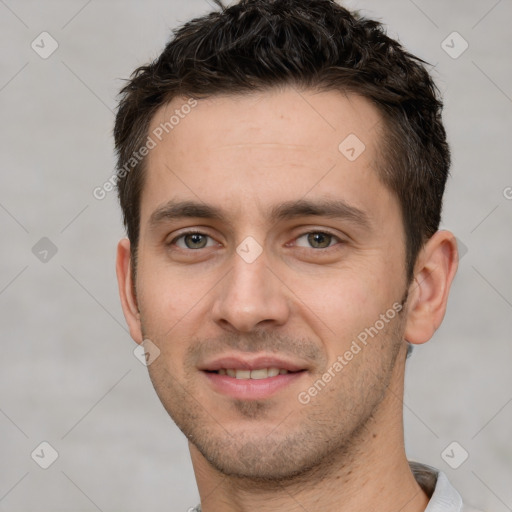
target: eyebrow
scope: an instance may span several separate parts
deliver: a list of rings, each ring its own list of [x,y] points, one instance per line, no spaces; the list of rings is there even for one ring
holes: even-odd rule
[[[270,215],[271,220],[275,221],[282,220],[290,220],[298,217],[309,216],[348,220],[362,227],[369,229],[371,225],[368,215],[362,210],[342,200],[329,200],[325,199],[319,200],[308,200],[303,199],[296,201],[291,201],[283,203],[272,208]]]
[[[296,201],[288,201],[272,207],[269,214],[269,221],[274,222],[294,219],[300,217],[323,217],[347,220],[363,228],[370,229],[371,223],[367,214],[362,210],[341,200],[311,200],[301,199]],[[199,218],[219,221],[229,223],[227,217],[220,208],[196,201],[177,201],[171,200],[164,205],[156,209],[151,215],[148,222],[150,228],[155,228],[164,222],[186,218]]]
[[[210,206],[205,204],[192,201],[180,201],[178,202],[171,200],[164,205],[156,209],[151,215],[148,222],[150,228],[153,228],[164,222],[184,218],[200,218],[223,221],[226,220],[221,210],[216,207]]]

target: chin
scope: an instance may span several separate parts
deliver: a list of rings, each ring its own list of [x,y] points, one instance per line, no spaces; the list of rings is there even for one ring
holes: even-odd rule
[[[195,436],[188,436],[190,441],[204,458],[214,469],[223,474],[230,477],[249,480],[263,483],[278,482],[282,483],[287,480],[297,480],[302,475],[308,474],[316,468],[325,468],[329,465],[325,462],[331,459],[333,446],[323,442],[323,451],[315,441],[315,437],[301,431],[287,432],[285,437],[278,435],[275,431],[273,436],[262,432],[239,432],[235,435],[231,436],[224,431],[215,433],[202,431]]]
[[[290,460],[290,458],[285,458],[283,453],[274,453],[263,455],[260,447],[257,448],[248,444],[243,447],[239,452],[232,454],[225,454],[221,456],[218,454],[203,454],[210,465],[223,474],[234,478],[247,479],[252,481],[271,482],[282,482],[286,480],[294,479],[308,471],[312,468],[311,461],[307,462],[298,460]],[[245,455],[244,452],[250,452],[249,461]],[[255,456],[259,458],[254,459]]]

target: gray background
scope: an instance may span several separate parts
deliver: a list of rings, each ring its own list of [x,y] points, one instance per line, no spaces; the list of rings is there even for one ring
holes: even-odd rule
[[[185,440],[164,411],[151,387],[145,367],[132,355],[135,346],[127,332],[118,299],[114,268],[115,246],[123,231],[114,191],[101,201],[94,198],[91,191],[110,177],[114,169],[112,130],[117,91],[134,68],[157,56],[175,25],[212,8],[207,0],[134,2],[0,0],[0,52],[1,164],[0,210],[1,239],[0,306],[2,333],[0,416],[0,511],[184,511],[199,501]],[[443,469],[467,500],[489,511],[512,511],[512,371],[512,282],[510,269],[512,245],[512,181],[511,169],[512,71],[510,66],[512,1],[353,0],[345,4],[382,19],[407,48],[436,66],[435,75],[446,100],[445,120],[455,159],[447,192],[443,226],[452,229],[466,248],[456,277],[445,322],[431,342],[417,349],[409,361],[404,404],[408,456]],[[49,442],[60,455],[45,471],[30,456],[43,440]],[[41,58],[30,45],[45,30],[60,44],[48,59]],[[455,60],[440,45],[455,30],[468,42],[469,48]],[[440,455],[453,440],[458,442],[448,461],[460,461],[465,449],[470,457],[457,469],[452,469]],[[461,39],[448,38],[452,53],[462,49]],[[49,451],[39,448],[33,458],[49,461]],[[53,256],[47,242],[39,240],[47,236],[59,251]]]

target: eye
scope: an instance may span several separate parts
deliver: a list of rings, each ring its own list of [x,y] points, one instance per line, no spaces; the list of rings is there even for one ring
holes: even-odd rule
[[[341,241],[339,238],[329,233],[323,232],[310,232],[302,235],[297,238],[296,246],[305,247],[317,249],[325,249],[332,246]],[[299,243],[300,239],[305,239],[305,243]]]
[[[215,245],[215,242],[208,235],[198,232],[187,232],[189,233],[184,233],[172,240],[172,242],[168,245],[175,245],[180,248],[185,250],[190,249],[201,249]]]

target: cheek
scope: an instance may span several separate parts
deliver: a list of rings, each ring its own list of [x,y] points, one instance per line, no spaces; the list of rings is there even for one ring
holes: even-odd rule
[[[390,307],[387,303],[393,295],[389,283],[385,283],[377,272],[370,272],[361,266],[360,268],[343,269],[312,279],[298,281],[290,287],[297,291],[297,296],[303,304],[303,310],[309,309],[317,315],[319,320],[323,320],[327,327],[331,327],[335,331],[342,325],[344,331],[352,325],[358,325],[368,319],[372,319],[380,314],[383,306]]]
[[[144,337],[148,338],[157,344],[162,352],[181,350],[179,340],[182,336],[180,334],[190,321],[194,305],[198,302],[197,291],[193,287],[181,286],[166,269],[151,268],[145,263],[140,269],[137,280],[137,300],[140,312],[141,325]],[[169,339],[175,340],[172,344],[164,341]]]
[[[171,325],[186,314],[200,298],[204,291],[200,287],[191,285],[190,275],[180,275],[179,269],[173,268],[166,260],[165,256],[156,251],[154,255],[149,251],[141,251],[139,258],[136,287],[138,304],[146,319],[151,321],[151,325]]]
[[[299,315],[305,318],[321,341],[328,360],[332,362],[349,350],[355,340],[362,340],[361,347],[365,341],[371,341],[374,347],[384,342],[390,327],[395,324],[392,320],[396,318],[396,312],[393,306],[397,306],[400,300],[399,283],[392,282],[392,277],[381,270],[370,271],[362,267],[349,269],[307,282],[295,283],[300,292],[296,295],[302,300],[296,304],[300,311]],[[361,362],[368,354],[363,358],[357,357]],[[383,321],[381,315],[386,315]]]

